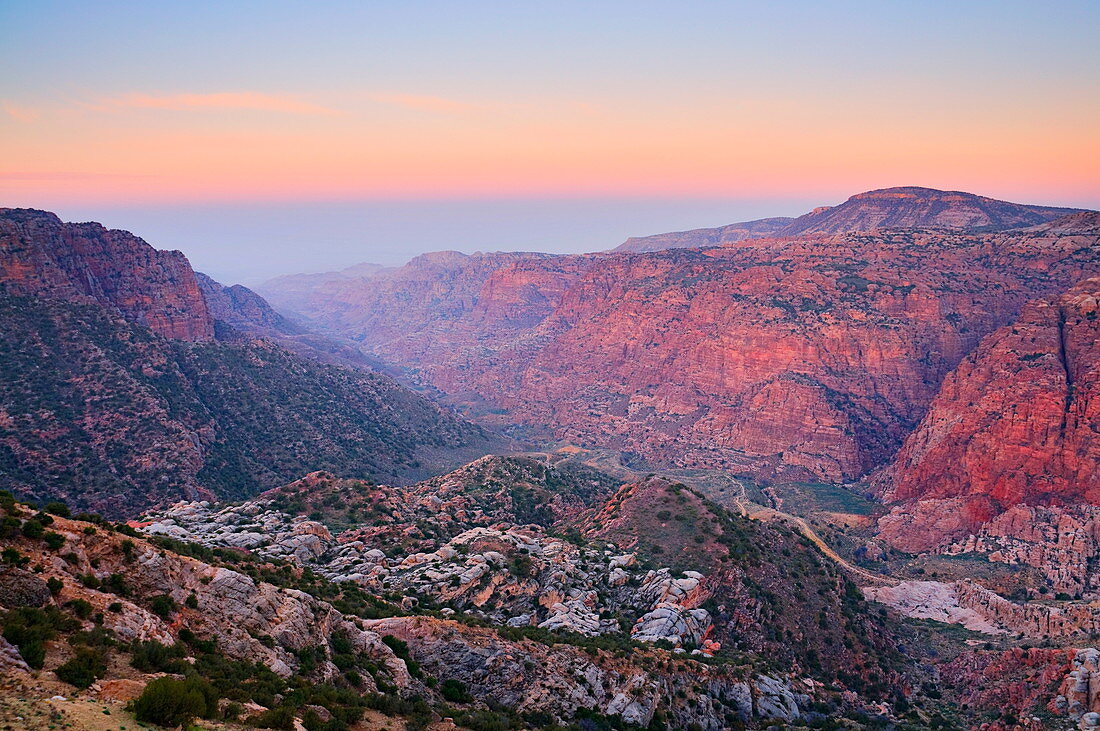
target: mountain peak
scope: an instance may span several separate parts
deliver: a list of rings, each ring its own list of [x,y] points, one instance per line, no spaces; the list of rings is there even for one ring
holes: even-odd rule
[[[868,191],[854,195],[838,206],[817,209],[797,219],[776,234],[780,236],[793,236],[813,234],[838,234],[887,228],[942,228],[960,230],[994,231],[1039,225],[1081,210],[1075,209],[1013,203],[961,191],[947,191],[917,186],[902,186]]]

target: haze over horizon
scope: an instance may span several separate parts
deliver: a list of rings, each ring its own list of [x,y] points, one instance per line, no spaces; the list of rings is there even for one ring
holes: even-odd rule
[[[651,2],[514,6],[494,3],[326,4],[304,13],[292,3],[181,6],[59,3],[0,6],[0,64],[9,71],[0,81],[0,205],[51,209],[67,220],[92,220],[133,231],[159,248],[180,248],[203,270],[228,281],[255,283],[274,274],[332,269],[362,261],[397,264],[425,251],[521,249],[574,252],[611,248],[628,237],[806,211],[869,189],[906,185],[958,190],[1024,203],[1100,208],[1100,95],[1094,39],[1100,8],[1089,2],[887,5],[869,2],[756,4]]]

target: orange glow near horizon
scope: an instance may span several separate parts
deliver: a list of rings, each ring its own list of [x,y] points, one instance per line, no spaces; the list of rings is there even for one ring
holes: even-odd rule
[[[871,188],[915,184],[963,190],[1029,202],[1100,201],[1100,137],[1091,121],[1100,118],[1100,99],[1086,98],[1066,101],[1076,107],[1073,114],[1055,114],[1043,105],[976,112],[963,105],[932,118],[909,99],[879,99],[859,104],[822,95],[799,102],[763,98],[721,103],[699,100],[650,108],[631,99],[573,100],[458,100],[428,95],[363,91],[315,99],[243,90],[201,94],[136,92],[82,102],[34,106],[6,101],[0,109],[0,194],[3,205],[47,206],[62,203],[137,203],[343,199],[387,197],[634,196],[756,197],[851,193]],[[991,113],[1003,121],[990,127]]]

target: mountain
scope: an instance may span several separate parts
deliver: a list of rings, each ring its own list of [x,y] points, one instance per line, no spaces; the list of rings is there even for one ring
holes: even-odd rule
[[[948,377],[925,417],[905,442],[895,461],[873,479],[892,511],[880,520],[880,536],[892,545],[911,552],[944,550],[957,554],[987,554],[991,560],[1034,566],[1043,572],[1053,590],[1070,596],[1100,589],[1095,560],[1100,554],[1100,299],[1100,278],[1084,280],[1062,295],[1030,303],[1015,322],[991,334]]]
[[[1078,212],[1082,209],[1016,204],[958,191],[947,191],[918,187],[895,187],[857,194],[838,206],[821,208],[796,219],[777,233],[781,236],[794,236],[808,234],[830,234],[893,228],[939,228],[961,230],[1004,230],[1040,224]]]
[[[876,694],[862,668],[879,667],[881,684],[901,683],[901,674],[886,666],[905,663],[894,652],[891,630],[877,613],[863,611],[857,592],[817,550],[788,529],[730,515],[685,486],[655,477],[621,486],[594,471],[567,464],[547,466],[534,459],[488,457],[455,471],[406,488],[368,485],[318,473],[238,505],[183,503],[143,518],[141,531],[219,548],[246,549],[266,558],[289,559],[336,583],[353,581],[371,593],[397,592],[426,609],[447,607],[519,636],[554,637],[553,633],[638,645],[682,648],[684,657],[771,658],[780,667],[836,679]],[[550,505],[538,500],[540,493],[558,496]],[[348,506],[359,518],[348,520]],[[831,631],[806,631],[811,625]]]
[[[89,224],[63,224],[49,213],[8,209],[0,217],[0,465],[0,479],[6,487],[40,500],[63,498],[75,506],[120,515],[187,496],[248,496],[313,470],[327,468],[350,475],[409,481],[492,450],[487,434],[374,371],[331,366],[291,353],[276,343],[303,336],[256,295],[243,288],[226,288],[192,271],[182,254],[158,252],[134,236]]]
[[[1058,294],[1074,281],[1100,272],[1100,238],[1077,213],[1056,225],[1001,232],[890,229],[876,232],[744,240],[720,247],[670,250],[626,256],[473,255],[443,254],[419,258],[389,274],[282,299],[277,290],[262,289],[278,307],[291,307],[326,329],[360,343],[366,352],[488,422],[519,427],[531,437],[616,449],[655,466],[716,467],[766,479],[852,481],[887,462],[924,415],[943,379],[988,334],[1012,321],[1029,300]]]
[[[638,253],[651,252],[674,248],[695,248],[709,246],[717,246],[740,241],[751,238],[762,238],[777,235],[796,219],[787,217],[773,217],[731,224],[715,228],[707,228],[630,238],[611,251],[617,253]]]
[[[1011,203],[963,192],[916,187],[895,187],[856,194],[840,205],[820,207],[798,218],[769,218],[712,228],[631,238],[611,251],[622,253],[652,252],[672,248],[690,248],[730,244],[750,238],[789,237],[811,234],[838,234],[892,228],[931,228],[976,231],[996,231],[1037,225],[1080,211],[1076,209]]]
[[[177,251],[158,251],[139,238],[125,231],[109,230],[96,223],[64,223],[54,214],[36,210],[1,208],[0,213],[0,283],[6,293],[101,305],[162,336],[191,341],[208,341],[214,338],[214,326],[196,276],[183,254]]]

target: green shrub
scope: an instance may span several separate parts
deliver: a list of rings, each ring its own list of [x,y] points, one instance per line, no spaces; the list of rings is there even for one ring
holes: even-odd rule
[[[107,668],[105,652],[101,649],[83,646],[76,648],[74,657],[56,669],[55,673],[60,680],[82,689],[88,687],[105,674]]]
[[[60,549],[65,544],[65,539],[63,535],[52,531],[44,533],[43,538],[49,549],[55,551]]]
[[[250,721],[250,724],[258,728],[271,729],[288,730],[294,727],[295,710],[287,706],[280,706],[266,711]]]
[[[441,683],[439,688],[443,699],[449,702],[463,703],[467,703],[471,701],[472,697],[469,693],[464,683],[456,679],[446,679]]]
[[[71,512],[68,506],[64,502],[58,501],[51,501],[44,506],[44,512],[64,518],[68,518],[71,516]]]
[[[66,605],[75,615],[81,619],[86,619],[92,615],[93,607],[88,601],[78,598],[66,603]]]
[[[34,539],[38,539],[42,537],[45,531],[45,528],[43,524],[37,520],[29,520],[24,522],[21,529],[23,536]]]
[[[159,678],[147,684],[140,697],[134,701],[132,709],[138,722],[158,724],[167,727],[187,727],[195,717],[213,718],[217,712],[218,696],[215,690],[206,680],[196,676],[192,676],[184,680],[180,680],[170,677]]]
[[[185,655],[185,651],[181,645],[166,646],[156,641],[135,641],[131,646],[131,666],[143,672],[180,672],[188,667],[182,659]]]
[[[123,576],[118,573],[113,573],[102,583],[105,590],[122,597],[127,597],[131,594],[129,588],[126,584]]]
[[[168,618],[177,608],[176,602],[168,595],[162,594],[153,597],[149,600],[149,604],[151,611],[163,618]]]
[[[55,637],[58,631],[72,631],[80,626],[74,619],[65,615],[55,607],[50,607],[44,610],[34,608],[24,607],[8,611],[0,621],[3,627],[3,637],[18,648],[21,656],[28,665],[35,669],[41,669],[45,656],[45,643]]]

